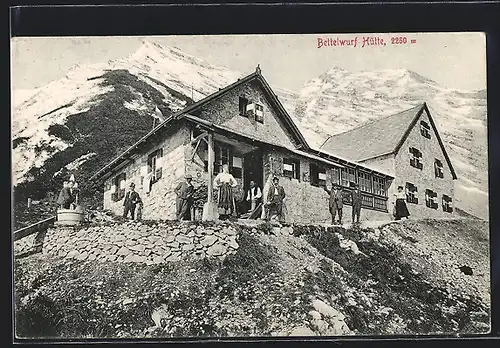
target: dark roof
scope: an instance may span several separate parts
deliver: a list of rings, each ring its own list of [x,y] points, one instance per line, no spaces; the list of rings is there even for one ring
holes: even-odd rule
[[[423,104],[393,115],[379,119],[365,124],[357,128],[335,135],[329,137],[320,148],[320,150],[357,161],[365,160],[394,152],[401,139],[411,125],[416,116],[420,114],[423,107]]]
[[[456,179],[456,174],[438,132],[435,124],[425,103],[419,105],[396,114],[385,117],[379,119],[365,124],[359,127],[342,133],[328,137],[319,150],[334,155],[338,155],[359,162],[385,155],[397,153],[424,110],[427,112],[431,124],[439,144],[452,173],[453,178]]]
[[[255,72],[246,76],[210,95],[190,105],[171,116],[148,133],[129,148],[93,175],[89,180],[94,180],[115,167],[127,159],[137,148],[141,144],[145,142],[152,136],[162,129],[171,124],[172,121],[182,119],[189,113],[231,90],[236,87],[243,84],[254,80],[259,82],[271,102],[280,114],[282,120],[297,144],[297,147],[306,151],[311,149],[306,140],[281,103],[278,98],[262,75],[259,66]]]

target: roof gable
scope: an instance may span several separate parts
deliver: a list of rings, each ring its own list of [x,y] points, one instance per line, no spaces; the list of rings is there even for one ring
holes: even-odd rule
[[[175,121],[182,119],[198,109],[238,87],[251,81],[255,81],[259,83],[263,91],[279,117],[288,131],[295,143],[296,147],[308,152],[310,148],[306,140],[269,85],[265,79],[261,74],[261,70],[258,66],[255,72],[246,76],[210,95],[192,104],[172,115],[140,139],[125,151],[114,159],[90,178],[92,180],[98,177],[114,167],[130,156],[140,145],[145,143],[153,136],[163,129],[167,127]]]
[[[410,131],[420,118],[422,114],[422,111],[426,110],[425,111],[432,127],[435,135],[443,154],[451,172],[453,179],[457,179],[457,176],[448,154],[444,146],[444,144],[440,136],[435,123],[427,106],[425,102],[418,118],[414,122],[414,123],[402,140],[396,149],[396,152],[398,152],[400,148],[404,143]]]
[[[393,153],[402,145],[412,127],[422,112],[425,103],[407,110],[373,121],[372,121],[354,129],[335,135],[329,137],[320,148],[321,151],[351,159],[358,162]]]

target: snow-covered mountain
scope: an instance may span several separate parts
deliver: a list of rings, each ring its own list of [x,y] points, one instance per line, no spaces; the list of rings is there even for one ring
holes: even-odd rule
[[[77,169],[82,181],[150,130],[152,126],[155,105],[166,116],[212,93],[249,73],[234,71],[207,63],[178,49],[144,41],[141,47],[129,57],[98,64],[75,66],[63,78],[33,90],[13,90],[12,140],[13,181],[18,190],[41,196],[52,187],[58,187],[63,174]],[[337,68],[332,69],[306,84],[298,93],[272,86],[281,101],[297,123],[311,145],[319,146],[328,134],[335,134],[363,124],[369,120],[387,115],[426,101],[440,128],[459,176],[457,206],[481,216],[474,207],[484,207],[482,200],[487,199],[486,112],[486,91],[470,93],[445,88],[414,73],[404,70],[389,70],[361,73],[353,73]],[[463,198],[474,197],[474,202]]]
[[[487,123],[486,90],[470,92],[444,87],[431,80],[405,69],[384,70],[365,72],[350,72],[338,67],[334,67],[323,74],[307,83],[300,92],[296,102],[295,116],[308,131],[319,135],[312,145],[321,144],[329,134],[337,134],[357,127],[367,122],[405,110],[423,102],[427,103],[439,130],[458,176],[455,197],[457,206],[480,217],[487,218],[488,196]]]

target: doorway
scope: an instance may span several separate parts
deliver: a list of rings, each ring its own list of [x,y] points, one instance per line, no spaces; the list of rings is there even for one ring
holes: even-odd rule
[[[244,200],[245,204],[244,207],[247,212],[250,208],[250,203],[246,201],[246,197],[247,193],[250,188],[250,181],[254,181],[257,186],[262,190],[263,190],[264,177],[263,172],[263,155],[261,150],[258,149],[248,153],[244,156],[243,180],[244,196]]]

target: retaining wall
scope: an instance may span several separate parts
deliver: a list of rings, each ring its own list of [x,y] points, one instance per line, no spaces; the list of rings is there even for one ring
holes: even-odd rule
[[[42,253],[51,255],[82,260],[90,260],[120,262],[133,262],[151,264],[156,264],[173,261],[178,261],[184,258],[191,257],[203,258],[208,257],[216,257],[223,258],[229,254],[235,253],[238,248],[238,235],[236,229],[228,225],[221,224],[212,226],[204,226],[200,224],[184,223],[176,223],[172,224],[161,222],[149,225],[139,222],[128,222],[112,224],[105,226],[79,227],[71,227],[57,226],[48,230],[43,241]]]

